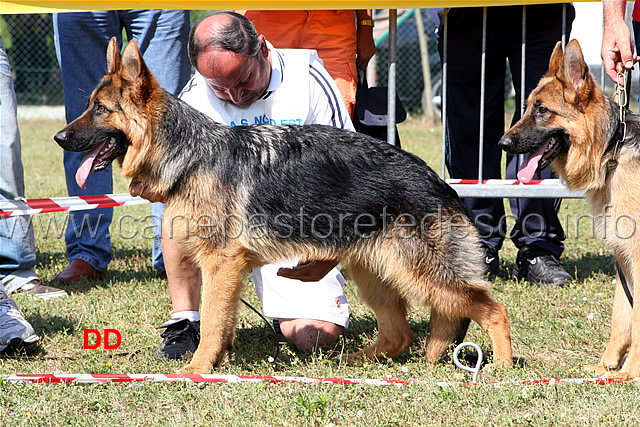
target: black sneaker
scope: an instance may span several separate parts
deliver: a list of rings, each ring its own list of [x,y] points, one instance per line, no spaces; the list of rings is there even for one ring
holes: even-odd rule
[[[572,276],[564,270],[561,262],[555,256],[543,249],[533,246],[525,246],[519,250],[513,272],[513,279],[523,279],[539,287],[550,286],[564,286],[566,282],[572,280]]]
[[[188,353],[194,353],[199,345],[200,337],[200,322],[192,322],[187,319],[183,319],[173,323],[168,322],[157,328],[167,328],[161,335],[163,339],[155,354],[155,359],[160,360],[165,359],[178,360],[182,359]]]
[[[499,255],[498,250],[494,247],[484,244],[482,244],[485,254],[483,259],[484,263],[485,273],[488,279],[492,280],[499,276]]]

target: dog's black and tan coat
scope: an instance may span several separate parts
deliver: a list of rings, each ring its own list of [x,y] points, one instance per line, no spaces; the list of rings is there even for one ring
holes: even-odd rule
[[[363,135],[325,126],[268,126],[228,127],[219,124],[162,90],[142,59],[134,41],[127,45],[121,58],[114,40],[107,51],[108,72],[90,97],[88,110],[54,137],[61,147],[70,151],[91,151],[77,178],[81,180],[120,156],[123,176],[137,179],[149,190],[164,195],[167,200],[164,221],[187,255],[201,267],[203,278],[201,342],[186,372],[206,372],[220,364],[234,337],[240,294],[249,268],[301,255],[304,260],[340,260],[378,319],[378,342],[350,357],[395,357],[410,346],[414,340],[406,319],[409,302],[431,306],[431,334],[426,352],[428,360],[435,361],[450,344],[463,318],[472,318],[490,335],[496,362],[506,366],[513,364],[507,309],[492,299],[483,276],[482,252],[476,232],[455,192],[417,157]]]
[[[571,190],[585,190],[595,221],[602,236],[612,249],[630,288],[634,301],[640,301],[640,288],[633,285],[640,279],[640,232],[636,228],[640,219],[640,117],[626,110],[626,137],[620,118],[618,105],[605,95],[595,82],[585,62],[578,41],[572,40],[564,53],[559,43],[551,56],[549,70],[529,96],[524,116],[505,135],[499,143],[504,150],[513,154],[530,153],[518,176],[521,181],[530,180],[534,172],[550,165]],[[620,370],[613,375],[637,377],[640,373],[640,310],[637,304],[632,308],[621,285],[621,281],[617,279],[611,326],[610,341],[599,365],[587,367],[597,374]]]

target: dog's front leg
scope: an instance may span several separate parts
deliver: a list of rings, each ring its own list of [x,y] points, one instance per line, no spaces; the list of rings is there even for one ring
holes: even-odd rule
[[[631,260],[632,266],[629,270],[633,273],[627,276],[628,286],[633,296],[633,300],[634,304],[632,308],[629,307],[629,303],[627,301],[627,308],[631,313],[629,317],[631,321],[630,330],[630,336],[631,340],[630,345],[629,352],[620,371],[620,376],[636,378],[640,375],[640,286],[635,286],[636,277],[640,277],[640,254],[635,253]]]
[[[190,364],[183,368],[180,372],[187,373],[209,373],[213,368],[221,365],[227,350],[232,345],[237,324],[238,307],[247,271],[246,263],[243,256],[227,252],[201,257],[198,261],[202,271],[203,284],[202,289],[200,342]]]
[[[620,278],[618,276],[613,305],[609,339],[606,350],[604,352],[598,365],[588,365],[583,368],[588,372],[598,376],[620,369],[624,357],[627,353],[629,349],[631,341],[632,310],[625,293],[622,287]],[[628,270],[623,273],[628,277]]]

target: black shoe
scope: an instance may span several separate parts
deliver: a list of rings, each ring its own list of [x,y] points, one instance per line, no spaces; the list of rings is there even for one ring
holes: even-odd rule
[[[183,319],[176,322],[163,325],[157,328],[167,328],[161,335],[163,339],[155,354],[155,359],[160,360],[165,359],[178,360],[182,359],[188,353],[194,353],[199,345],[200,337],[200,322],[192,322],[187,319]]]
[[[483,248],[485,253],[483,260],[484,262],[485,273],[488,279],[492,280],[499,276],[499,255],[498,250],[494,247],[483,244]]]
[[[571,275],[565,271],[560,260],[544,249],[533,246],[525,246],[519,250],[513,272],[513,279],[523,279],[539,287],[550,286],[563,286],[572,279]]]

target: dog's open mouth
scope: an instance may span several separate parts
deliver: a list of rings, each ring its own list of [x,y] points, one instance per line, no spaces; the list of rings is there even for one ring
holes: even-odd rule
[[[108,137],[102,142],[88,152],[83,159],[76,173],[76,181],[79,186],[84,189],[87,180],[90,173],[96,172],[104,169],[110,165],[114,159],[126,153],[126,145],[121,141],[119,137],[113,135]]]
[[[528,183],[532,181],[533,177],[536,172],[544,169],[550,165],[554,158],[564,150],[565,143],[564,145],[562,138],[556,136],[552,136],[534,152],[528,155],[524,163],[519,170],[517,174],[518,180],[523,183]]]

